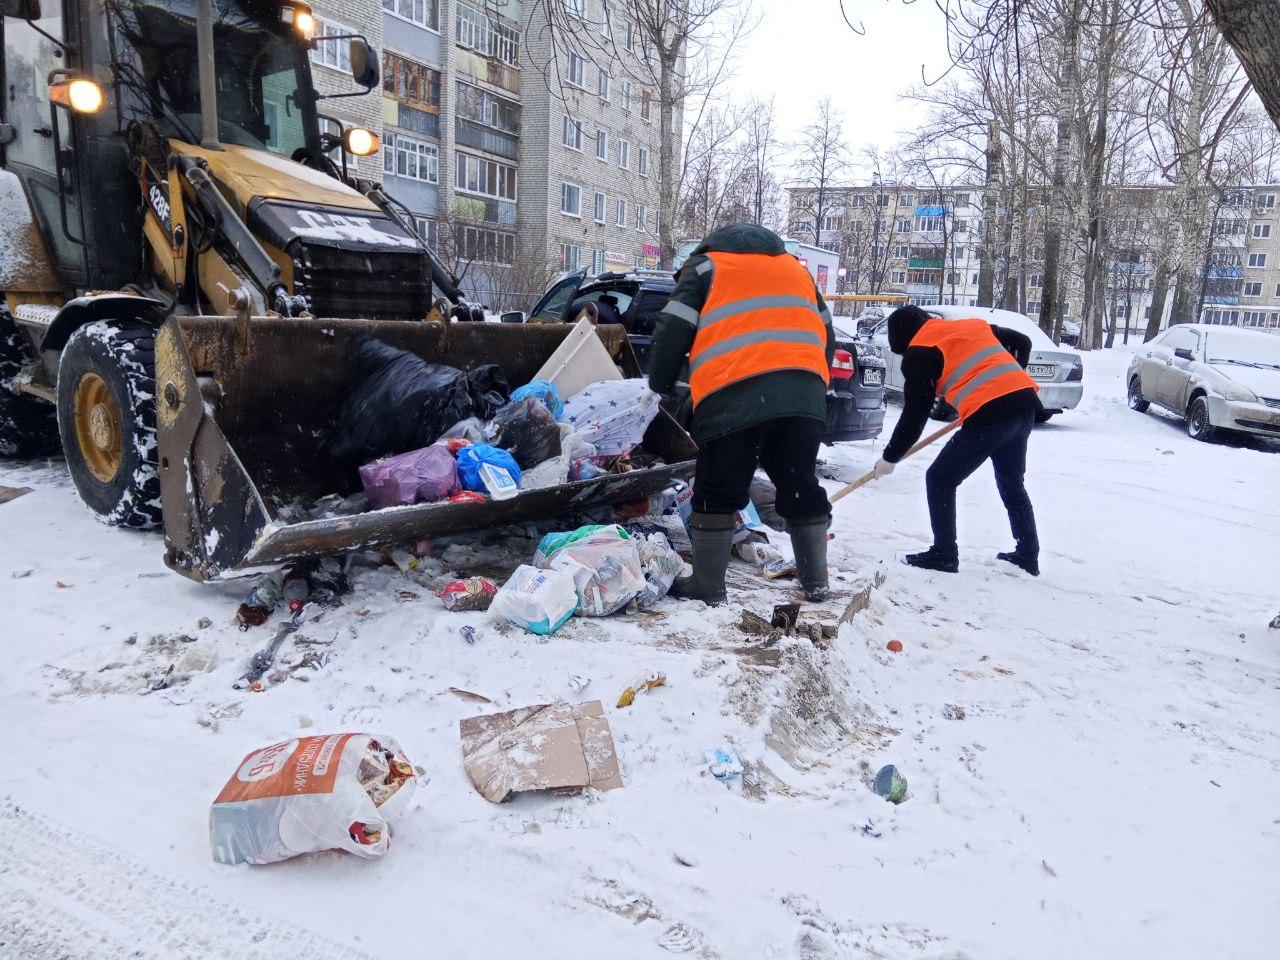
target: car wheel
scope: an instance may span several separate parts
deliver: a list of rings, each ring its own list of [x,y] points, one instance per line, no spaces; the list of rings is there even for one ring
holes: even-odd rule
[[[1210,421],[1207,403],[1204,397],[1197,397],[1192,403],[1187,413],[1186,424],[1188,435],[1194,439],[1205,442],[1209,442],[1215,439],[1219,430]]]
[[[1150,402],[1143,397],[1141,391],[1141,383],[1140,378],[1135,376],[1130,381],[1128,385],[1127,396],[1128,405],[1130,409],[1140,413],[1145,413],[1149,408]]]
[[[156,418],[154,371],[154,330],[139,324],[114,325],[97,321],[75,331],[61,354],[57,390],[58,425],[69,472],[83,502],[105,523],[141,529],[159,525],[161,519],[160,488],[157,465]]]
[[[1058,411],[1042,410],[1035,413],[1035,423],[1042,424],[1049,422]]]

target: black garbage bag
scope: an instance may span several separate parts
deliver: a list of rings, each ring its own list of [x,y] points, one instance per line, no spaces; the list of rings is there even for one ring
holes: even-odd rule
[[[497,431],[493,444],[510,452],[523,471],[561,454],[560,428],[554,416],[540,399],[531,396],[516,402],[509,403],[496,413],[493,423]]]
[[[507,400],[510,390],[498,365],[484,365],[466,373],[448,365],[428,363],[413,354],[371,337],[359,341],[349,363],[348,392],[339,413],[330,444],[331,459],[342,469],[353,469],[375,459],[427,447],[457,421],[473,416],[489,419]]]

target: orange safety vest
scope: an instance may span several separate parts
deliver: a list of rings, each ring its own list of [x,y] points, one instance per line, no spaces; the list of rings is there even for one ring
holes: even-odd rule
[[[937,395],[957,410],[962,422],[985,404],[998,397],[1028,388],[1038,391],[1038,386],[995,336],[988,322],[978,319],[931,319],[926,322],[910,341],[910,346],[935,347],[941,351],[943,358],[943,373],[937,385]]]
[[[784,370],[809,370],[828,384],[830,372],[826,357],[827,335],[813,280],[805,268],[791,254],[708,252],[714,270],[707,298],[696,320],[697,331],[689,356],[689,384],[695,409],[705,397],[732,384],[753,377]]]

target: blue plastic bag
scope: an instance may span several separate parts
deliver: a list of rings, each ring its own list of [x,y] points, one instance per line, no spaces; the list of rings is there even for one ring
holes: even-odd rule
[[[458,450],[457,457],[458,477],[463,489],[479,492],[487,492],[486,487],[480,475],[480,467],[485,462],[507,470],[518,486],[521,478],[521,471],[513,456],[505,450],[488,444],[473,444]]]
[[[528,397],[533,397],[542,401],[558,421],[564,410],[564,404],[555,385],[549,381],[541,380],[533,380],[512,392],[510,396],[510,402],[517,402]]]

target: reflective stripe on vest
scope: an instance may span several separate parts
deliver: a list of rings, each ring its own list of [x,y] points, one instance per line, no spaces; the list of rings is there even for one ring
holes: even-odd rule
[[[910,342],[910,346],[935,347],[943,354],[943,372],[937,386],[937,394],[958,411],[961,419],[966,419],[983,405],[1000,396],[1029,388],[1038,391],[1038,386],[999,341],[986,321],[978,319],[949,320],[935,319],[926,322]]]
[[[826,358],[827,336],[812,277],[792,255],[711,252],[706,255],[714,265],[708,296],[696,320],[697,331],[689,359],[689,383],[695,408],[706,396],[741,380],[783,370],[804,370],[819,376],[825,385],[830,375]]]

